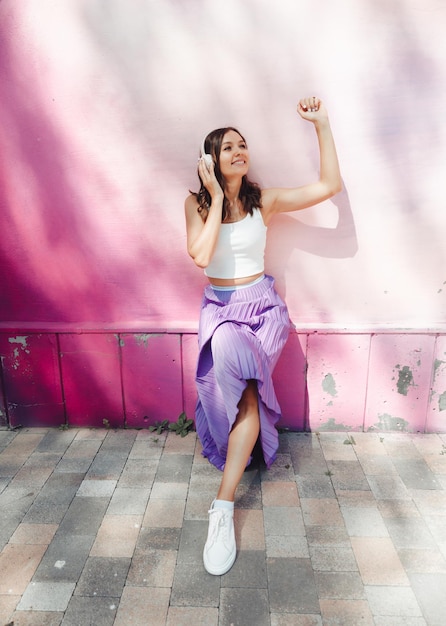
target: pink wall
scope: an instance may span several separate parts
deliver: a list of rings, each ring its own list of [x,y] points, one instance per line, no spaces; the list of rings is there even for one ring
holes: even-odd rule
[[[37,333],[20,335],[0,332],[0,352],[5,393],[0,395],[0,424],[9,421],[11,426],[59,426],[66,423],[77,427],[130,427],[143,428],[162,420],[176,421],[182,411],[193,418],[196,399],[194,372],[197,353],[197,336],[189,333]],[[446,337],[427,333],[382,333],[378,335],[338,332],[321,332],[291,334],[275,372],[275,386],[283,414],[279,427],[297,430],[329,430],[425,432],[446,432]]]
[[[298,333],[287,347],[277,376],[286,425],[297,428],[334,422],[367,427],[379,423],[379,414],[405,419],[411,428],[442,428],[446,387],[443,374],[446,297],[446,213],[444,209],[443,172],[446,155],[445,109],[446,47],[444,43],[445,5],[437,0],[348,0],[344,3],[249,0],[242,2],[92,0],[30,0],[25,3],[0,1],[0,318],[2,369],[0,420],[33,420],[56,423],[64,416],[96,424],[105,411],[110,422],[140,424],[142,408],[153,415],[192,405],[194,391],[190,376],[194,356],[196,323],[204,277],[186,255],[183,204],[188,189],[196,187],[195,165],[202,136],[217,125],[238,125],[248,139],[252,155],[252,176],[264,186],[301,184],[317,177],[317,156],[314,133],[294,112],[300,96],[315,93],[324,98],[330,111],[346,189],[331,201],[301,213],[279,217],[270,229],[266,264],[286,299]],[[384,385],[386,412],[378,377],[398,377],[397,365],[418,371],[419,380],[406,396]],[[28,370],[14,364],[14,350],[24,349],[20,337],[27,337],[32,355]],[[337,370],[337,397],[320,393],[319,378]],[[411,350],[423,351],[423,366],[417,366]],[[92,390],[86,406],[79,397],[86,385]],[[308,376],[302,379],[302,362],[307,358]]]

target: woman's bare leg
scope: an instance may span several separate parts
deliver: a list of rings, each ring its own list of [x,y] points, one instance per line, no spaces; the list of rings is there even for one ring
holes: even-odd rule
[[[217,496],[218,500],[234,501],[236,490],[246,468],[247,463],[257,440],[260,430],[260,423],[258,401],[257,381],[250,379],[239,403],[239,412],[229,436],[227,456],[223,476]]]

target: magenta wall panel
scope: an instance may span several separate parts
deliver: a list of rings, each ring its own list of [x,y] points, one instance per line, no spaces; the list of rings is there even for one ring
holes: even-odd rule
[[[67,421],[70,425],[79,426],[100,427],[107,425],[114,427],[124,426],[124,410],[123,410],[118,337],[113,334],[90,333],[92,334],[64,334],[60,335],[61,367],[66,407]]]
[[[2,359],[0,359],[0,427],[8,426],[8,417],[6,407],[6,401],[4,395],[3,388],[2,363]]]
[[[435,342],[435,335],[402,334],[398,335],[382,334],[372,336],[369,372],[368,389],[364,430],[371,430],[424,432],[429,395]]]
[[[278,425],[279,427],[288,428],[294,430],[304,430],[306,422],[306,383],[305,379],[306,363],[306,335],[300,335],[292,332],[276,366],[273,377],[275,390],[282,412],[282,417]]]
[[[5,398],[11,426],[57,426],[65,422],[65,418],[58,361],[57,341],[55,336],[43,334],[15,335],[0,334],[0,352],[2,359],[3,380],[5,387]]]
[[[432,371],[432,384],[427,414],[426,432],[439,433],[446,433],[446,336],[439,336],[436,341]]]
[[[362,430],[363,425],[370,340],[369,335],[319,334],[309,334],[307,351],[308,365],[307,379],[309,400],[309,427],[312,431],[323,430]]]
[[[177,420],[183,408],[181,364],[181,336],[177,334],[121,334],[122,368],[123,387],[126,411],[126,423],[128,427],[146,427],[162,420],[167,419],[172,422]]]
[[[195,420],[195,408],[197,400],[197,394],[195,380],[196,367],[198,355],[198,340],[196,335],[192,334],[184,334],[182,338],[183,387],[183,394],[184,410],[188,418],[191,418]]]

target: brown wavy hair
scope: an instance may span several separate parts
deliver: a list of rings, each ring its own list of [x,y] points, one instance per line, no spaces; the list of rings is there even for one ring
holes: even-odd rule
[[[246,145],[246,141],[242,134],[234,127],[225,127],[211,131],[206,137],[204,143],[204,148],[206,153],[212,156],[214,163],[214,169],[216,177],[224,193],[225,191],[225,180],[221,173],[219,162],[222,142],[225,135],[228,131],[235,131],[243,140]],[[246,175],[243,175],[239,196],[243,206],[244,211],[252,216],[254,208],[261,208],[261,190],[258,184],[249,180]],[[208,215],[211,202],[211,198],[209,193],[199,177],[200,183],[199,193],[191,192],[196,198],[199,205],[197,210],[201,214],[203,221],[206,221]],[[222,223],[229,214],[228,207],[229,203],[225,195],[222,210]]]

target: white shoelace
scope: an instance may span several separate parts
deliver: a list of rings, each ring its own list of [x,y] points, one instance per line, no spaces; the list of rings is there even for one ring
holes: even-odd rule
[[[228,539],[229,533],[229,519],[230,515],[229,512],[223,509],[212,509],[208,511],[210,518],[210,524],[209,529],[208,542],[215,542],[222,532],[222,539],[224,540]]]

